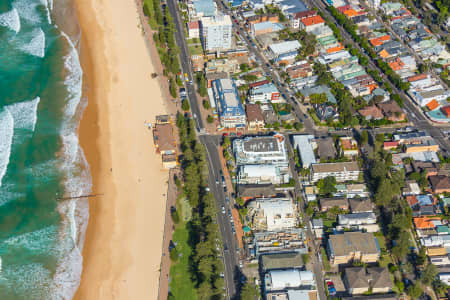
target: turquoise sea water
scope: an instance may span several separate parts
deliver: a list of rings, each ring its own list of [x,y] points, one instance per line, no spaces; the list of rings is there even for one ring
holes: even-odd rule
[[[0,0],[0,256],[1,260],[0,279],[0,299],[71,299],[79,283],[81,271],[81,252],[88,215],[88,204],[86,199],[65,199],[70,197],[88,194],[90,190],[90,176],[76,134],[79,119],[85,105],[85,99],[81,99],[82,83],[82,73],[76,49],[77,42],[59,29],[53,18],[53,4],[44,0]]]

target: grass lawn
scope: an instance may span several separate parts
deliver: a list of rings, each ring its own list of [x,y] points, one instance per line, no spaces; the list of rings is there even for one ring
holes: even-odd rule
[[[324,267],[326,271],[329,271],[331,268],[326,252],[324,248],[321,249],[322,260]]]
[[[325,228],[333,228],[333,224],[334,222],[333,220],[323,219],[323,224]]]
[[[202,48],[201,42],[200,39],[188,39],[187,42],[188,48],[191,55],[199,55],[203,53]]]
[[[190,279],[191,275],[189,271],[189,258],[191,254],[191,249],[188,244],[189,233],[185,226],[185,223],[180,223],[177,227],[173,235],[173,241],[177,244],[176,248],[179,254],[181,255],[176,263],[172,263],[170,270],[170,279],[169,288],[171,292],[175,299],[196,300],[197,296],[195,288],[193,283]]]
[[[380,246],[380,250],[383,252],[387,252],[386,244],[384,235],[380,232],[378,232],[374,234],[377,239],[379,246]]]
[[[199,55],[203,53],[201,44],[197,45],[188,45],[189,53],[192,55]]]

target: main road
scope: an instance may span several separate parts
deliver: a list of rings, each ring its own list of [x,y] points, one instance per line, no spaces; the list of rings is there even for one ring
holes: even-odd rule
[[[217,217],[218,225],[220,229],[224,246],[223,257],[225,269],[224,273],[227,293],[227,299],[234,299],[236,296],[236,288],[237,284],[240,279],[238,263],[239,259],[237,251],[237,241],[232,231],[230,217],[228,212],[233,208],[231,202],[227,202],[225,199],[226,195],[222,183],[221,174],[223,174],[221,160],[218,152],[218,148],[221,136],[207,135],[201,135],[199,138],[204,145],[207,153],[207,157],[209,168],[209,180],[208,180],[210,191],[214,194],[218,208]],[[221,212],[221,207],[225,207],[225,213]]]
[[[215,197],[218,208],[217,217],[217,221],[221,234],[224,246],[223,257],[225,270],[224,275],[226,290],[226,299],[232,299],[236,296],[237,290],[236,288],[239,274],[236,240],[232,232],[230,219],[228,215],[228,210],[232,208],[225,200],[225,195],[222,184],[220,172],[222,170],[220,158],[218,152],[218,146],[220,142],[220,136],[211,136],[199,134],[199,141],[204,145],[207,153],[209,175],[208,182],[211,191]],[[183,23],[178,12],[176,0],[168,0],[167,3],[169,10],[174,20],[176,28],[175,36],[176,42],[180,49],[180,59],[183,72],[188,74],[188,79],[193,81],[194,77],[190,61],[189,53],[184,35]],[[186,88],[192,112],[196,121],[198,131],[202,133],[204,126],[200,111],[199,102],[196,93],[194,84],[186,84]],[[219,208],[226,207],[226,212],[224,215]],[[217,179],[220,184],[215,184]]]
[[[198,131],[202,131],[204,127],[203,121],[200,110],[199,103],[193,82],[194,82],[193,70],[192,69],[190,57],[184,33],[184,24],[178,12],[176,0],[167,0],[167,4],[170,13],[173,17],[176,28],[175,33],[175,39],[176,43],[180,49],[180,60],[182,71],[183,73],[187,73],[188,75],[189,82],[185,82],[186,89],[192,113],[196,122]]]

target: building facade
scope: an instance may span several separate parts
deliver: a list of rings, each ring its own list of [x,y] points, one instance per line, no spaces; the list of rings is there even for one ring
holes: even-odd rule
[[[219,116],[220,123],[222,127],[227,128],[243,128],[246,124],[246,120],[245,111],[242,104],[236,87],[234,83],[231,79],[228,78],[224,79],[218,79],[213,82],[213,91],[215,99],[217,104]]]
[[[354,161],[355,162],[349,162],[327,163],[319,163],[311,165],[311,174],[310,178],[312,182],[316,182],[319,180],[329,176],[335,177],[337,182],[352,181],[357,181],[361,172],[358,163]]]
[[[232,24],[231,19],[229,15],[216,15],[211,17],[203,17],[201,21],[201,34],[203,46],[206,51],[221,50],[231,49],[232,35]]]

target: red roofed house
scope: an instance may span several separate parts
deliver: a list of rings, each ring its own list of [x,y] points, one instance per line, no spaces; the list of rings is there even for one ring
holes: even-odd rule
[[[315,16],[313,16],[302,19],[299,25],[300,29],[304,29],[307,33],[308,32],[315,30],[317,28],[324,26],[325,22],[321,16],[317,15]]]
[[[302,20],[309,17],[316,16],[317,14],[317,12],[313,10],[306,10],[308,11],[304,11],[296,13],[292,16],[290,18],[291,23],[291,27],[296,29],[299,28],[301,21]]]
[[[251,88],[264,85],[269,83],[271,81],[267,80],[263,80],[261,81],[260,81],[249,84],[249,88]]]
[[[436,99],[433,99],[433,100],[426,104],[426,106],[430,111],[434,110],[439,107],[439,104]]]
[[[443,114],[445,114],[447,118],[450,118],[450,104],[449,106],[441,107],[441,110]]]
[[[378,120],[383,118],[383,114],[381,110],[377,107],[374,105],[370,106],[368,106],[359,110],[358,113],[362,116],[367,120],[373,119],[374,120]]]
[[[439,218],[420,217],[416,217],[412,219],[416,228],[417,229],[426,229],[435,228],[435,225],[433,221],[437,221],[441,219]]]
[[[200,36],[200,21],[193,21],[195,22],[191,22],[187,23],[188,35],[189,39],[195,38],[199,38]]]
[[[388,63],[389,65],[392,69],[392,70],[397,71],[401,70],[405,65],[403,61],[399,58],[397,57],[396,59]]]
[[[412,207],[413,207],[418,204],[418,201],[416,196],[414,195],[409,195],[411,196],[406,196],[406,200],[409,206]]]
[[[417,80],[422,80],[428,77],[428,75],[424,73],[422,74],[416,75],[408,77],[408,81],[410,82],[419,81]]]
[[[398,147],[399,143],[398,141],[387,141],[389,142],[384,142],[384,150],[396,149]]]
[[[373,46],[379,46],[383,44],[391,39],[390,35],[386,35],[372,39],[369,41],[372,45]]]
[[[381,103],[379,103],[378,106],[382,111],[388,120],[390,120],[394,122],[403,121],[406,117],[406,116],[404,112],[396,102],[392,100],[389,101]]]

